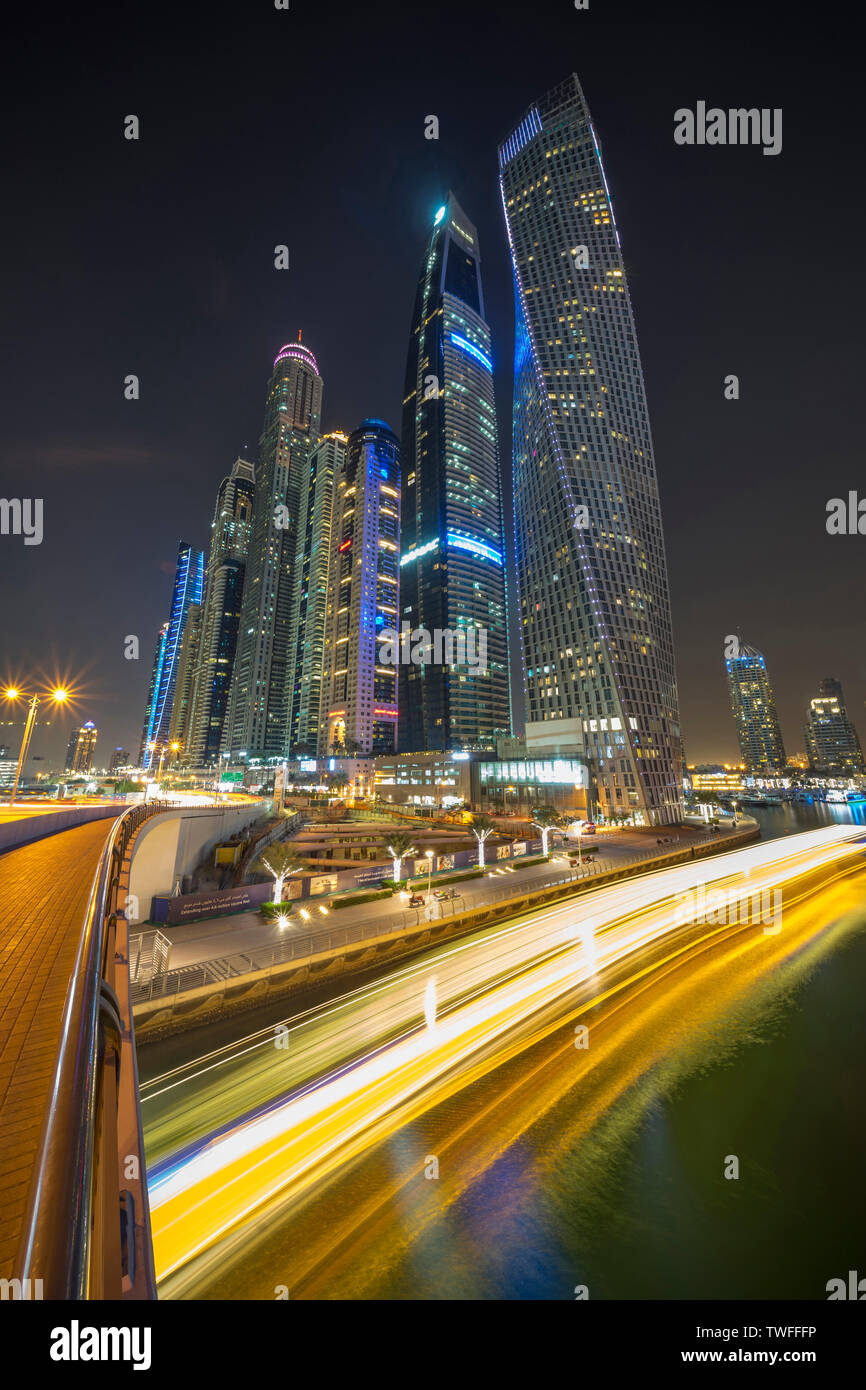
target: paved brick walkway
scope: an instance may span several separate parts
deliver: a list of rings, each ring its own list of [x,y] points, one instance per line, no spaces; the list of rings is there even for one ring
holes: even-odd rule
[[[24,1216],[58,1046],[64,1002],[95,870],[113,822],[110,818],[71,829],[0,855],[0,1277],[14,1278],[12,1266]]]

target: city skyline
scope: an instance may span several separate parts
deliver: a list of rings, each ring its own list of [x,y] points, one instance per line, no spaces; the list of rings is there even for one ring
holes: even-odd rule
[[[564,66],[545,53],[529,60],[514,87],[490,85],[466,132],[460,65],[428,101],[400,92],[395,107],[365,96],[367,119],[390,138],[397,118],[396,152],[378,173],[376,140],[359,143],[348,182],[340,193],[311,167],[317,197],[253,223],[244,209],[244,257],[231,237],[212,241],[197,274],[165,281],[184,325],[170,341],[144,299],[148,258],[143,228],[127,226],[129,250],[120,257],[95,234],[91,253],[103,257],[142,330],[119,335],[112,308],[97,307],[105,350],[84,332],[75,373],[77,401],[57,382],[57,434],[23,374],[36,352],[20,301],[18,361],[10,363],[12,408],[4,424],[12,491],[40,490],[46,497],[46,546],[3,543],[10,581],[32,591],[31,621],[10,615],[10,648],[22,654],[11,676],[73,668],[87,691],[81,712],[105,730],[105,745],[137,746],[136,718],[146,699],[152,639],[178,534],[205,541],[207,514],[202,502],[234,455],[255,443],[262,355],[304,330],[330,382],[322,429],[343,428],[370,414],[396,422],[417,249],[449,187],[471,208],[485,249],[485,290],[494,342],[501,344],[494,367],[501,442],[510,430],[510,273],[495,184],[495,149],[530,101],[562,76]],[[770,208],[792,196],[812,148],[813,132],[789,130],[781,157],[769,161],[750,151],[679,149],[672,140],[672,114],[686,98],[679,69],[655,42],[653,86],[609,83],[603,59],[607,32],[603,20],[584,15],[578,68],[597,119],[626,250],[660,469],[686,761],[732,761],[737,747],[717,658],[726,633],[748,626],[771,661],[785,742],[799,748],[805,710],[823,670],[837,671],[855,724],[862,715],[866,670],[855,639],[857,539],[826,535],[825,500],[847,494],[852,469],[845,444],[831,444],[826,468],[813,465],[825,452],[822,409],[810,388],[783,292],[809,255],[796,219],[787,226],[784,250],[769,239]],[[708,26],[684,37],[697,88],[711,89],[727,59],[743,92],[756,88],[759,61],[773,46],[759,30],[748,54],[718,33],[713,58],[704,58]],[[49,546],[62,551],[90,523],[101,527],[108,563],[123,563],[131,580],[108,591],[77,544],[65,558],[74,581],[57,595],[40,563]],[[835,346],[830,286],[816,290],[813,324],[839,388],[834,409],[848,412],[850,367]],[[339,207],[360,228],[376,207],[399,233],[372,261],[373,275],[358,274],[379,236],[345,241],[333,215]],[[376,305],[376,343],[364,353],[335,315],[335,290],[351,319]],[[636,75],[652,28],[619,26],[619,60]],[[57,718],[35,732],[35,750],[59,762],[70,724]],[[111,373],[140,370],[142,398],[134,404],[112,397]],[[240,189],[258,178],[249,140],[229,168]],[[799,400],[798,424],[777,447],[778,402]],[[733,198],[748,197],[758,235],[743,239]],[[424,142],[422,112],[440,105],[440,140]],[[273,267],[273,245],[289,237],[292,267],[281,276]],[[61,285],[58,315],[80,319],[72,285]],[[742,388],[739,402],[724,401],[722,382],[738,366]],[[199,164],[184,162],[185,180],[207,179],[211,154],[203,150]],[[710,422],[696,467],[694,425],[698,415]],[[777,602],[783,587],[799,615],[794,629]],[[122,656],[127,633],[140,637],[138,663]],[[826,603],[807,574],[814,565],[830,585]],[[844,139],[822,153],[836,170],[845,156]],[[18,402],[40,423],[38,439],[26,433]],[[776,278],[758,296],[771,244]],[[655,190],[664,190],[664,223],[650,214]],[[179,254],[191,258],[198,228],[195,218]],[[128,148],[121,144],[116,173],[123,187]],[[780,75],[770,105],[781,104],[786,78]],[[490,56],[506,52],[507,22]],[[120,488],[121,521],[113,509],[111,488]],[[152,162],[155,148],[146,142],[135,153]],[[97,373],[81,393],[84,363]],[[776,511],[779,523],[768,529],[760,519]],[[244,132],[245,107],[231,115]],[[630,147],[639,126],[641,157]]]
[[[859,1193],[866,1150],[866,655],[861,602],[866,509],[859,445],[862,198],[856,45],[775,5],[741,11],[592,0],[314,6],[293,0],[195,10],[152,3],[129,14],[101,5],[13,13],[8,76],[0,534],[0,1302],[30,1302],[31,1355],[144,1370],[249,1366],[250,1353],[189,1336],[227,1305],[268,1351],[278,1304],[572,1302],[591,1353],[631,1367],[750,1362],[848,1368],[855,1337],[831,1302],[866,1300]]]

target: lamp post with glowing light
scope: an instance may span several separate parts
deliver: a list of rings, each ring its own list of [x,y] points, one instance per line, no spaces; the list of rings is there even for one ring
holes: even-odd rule
[[[10,807],[14,806],[20,779],[26,758],[40,698],[48,698],[59,704],[67,701],[69,692],[61,687],[45,693],[40,697],[39,693],[28,694],[10,686],[4,693],[6,699],[13,700],[22,699],[30,701],[22,740],[16,772],[9,803]]]
[[[425,853],[428,860],[428,881],[427,898],[429,902],[431,890],[431,883],[432,863],[434,852],[432,849],[428,849]]]

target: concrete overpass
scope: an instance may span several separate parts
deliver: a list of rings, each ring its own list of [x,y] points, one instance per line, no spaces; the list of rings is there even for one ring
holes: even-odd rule
[[[0,826],[0,1275],[12,1297],[83,1299],[155,1298],[128,968],[128,925],[124,915],[133,856],[148,828],[162,821],[175,848],[174,868],[200,853],[209,833],[219,839],[225,824],[261,815],[262,803],[188,807],[160,804],[73,808],[58,814],[7,817]]]

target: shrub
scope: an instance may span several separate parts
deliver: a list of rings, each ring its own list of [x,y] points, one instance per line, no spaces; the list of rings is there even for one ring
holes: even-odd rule
[[[272,921],[277,919],[281,916],[291,917],[294,911],[294,907],[292,903],[288,902],[278,903],[272,901],[262,903],[259,908],[260,914],[265,920]]]
[[[383,888],[382,890],[350,894],[344,897],[332,899],[330,906],[335,909],[391,897],[394,891],[390,888]]]
[[[484,877],[490,866],[489,864],[484,870],[477,868],[461,873],[442,877],[438,876],[431,879],[431,888],[473,879]],[[415,891],[421,888],[426,889],[427,878],[426,875],[409,885]]]

